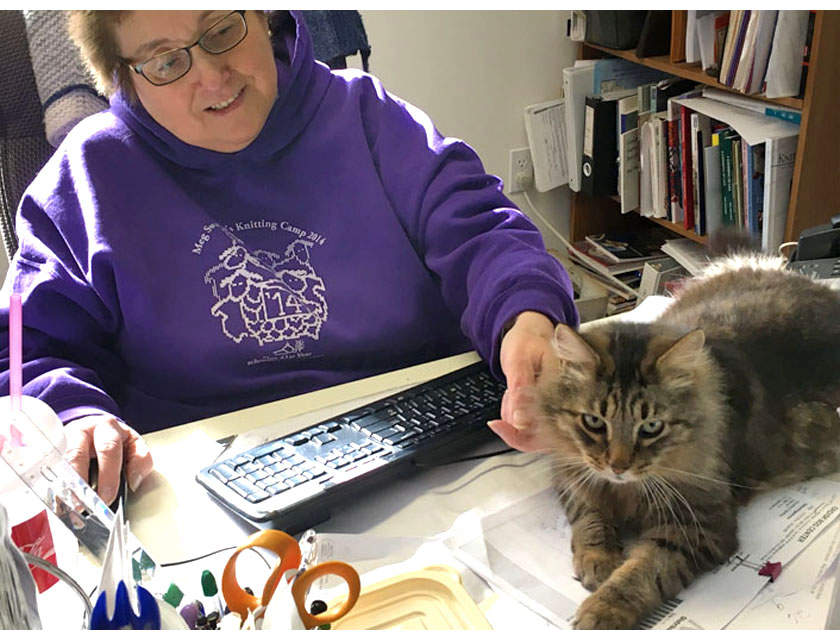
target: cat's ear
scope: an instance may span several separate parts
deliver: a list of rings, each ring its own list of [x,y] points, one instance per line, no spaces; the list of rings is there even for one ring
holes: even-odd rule
[[[695,374],[698,368],[705,361],[706,355],[704,348],[705,342],[705,334],[702,329],[696,329],[682,337],[660,356],[656,359],[656,368],[667,385],[673,387],[684,387],[693,385],[695,380]]]
[[[558,324],[555,329],[554,337],[552,343],[555,353],[560,360],[584,366],[593,368],[597,367],[600,362],[599,356],[585,340],[572,328],[563,324]]]

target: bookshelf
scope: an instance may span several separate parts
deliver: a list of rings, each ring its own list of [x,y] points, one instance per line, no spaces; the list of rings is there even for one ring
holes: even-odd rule
[[[822,10],[816,12],[810,62],[804,97],[769,99],[753,96],[776,104],[803,110],[784,238],[787,242],[797,240],[802,230],[815,225],[826,223],[832,215],[840,213],[840,109],[836,98],[840,95],[840,11]],[[648,224],[657,224],[704,244],[708,239],[667,220],[643,217],[633,213],[621,214],[619,204],[615,198],[594,198],[572,191],[570,225],[571,241],[583,240],[586,234],[637,227]],[[673,55],[638,58],[633,50],[617,50],[581,43],[578,58],[587,59],[615,56],[677,76],[725,90],[732,90],[703,72],[699,64],[671,61]],[[684,11],[674,11],[673,25],[683,24],[683,34],[678,26],[672,31],[671,54],[680,50],[680,40],[684,51]]]

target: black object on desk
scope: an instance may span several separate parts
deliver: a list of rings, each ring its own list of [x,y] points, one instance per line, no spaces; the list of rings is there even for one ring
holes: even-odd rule
[[[127,489],[127,480],[124,466],[120,473],[117,495],[109,506],[110,510],[115,513],[121,501],[125,505]],[[89,480],[88,484],[92,489],[98,493],[98,460],[94,456],[90,461],[88,476]]]
[[[195,479],[227,508],[253,522],[266,523],[292,535],[329,518],[332,506],[382,487],[387,479],[414,470],[413,460],[444,453],[448,459],[453,452],[496,437],[485,423],[499,417],[504,386],[494,379],[484,363],[476,363],[270,442],[202,469]]]

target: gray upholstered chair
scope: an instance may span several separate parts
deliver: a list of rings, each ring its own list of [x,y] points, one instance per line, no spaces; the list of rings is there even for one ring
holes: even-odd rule
[[[21,11],[1,10],[0,15],[0,230],[5,250],[10,261],[18,246],[15,230],[15,214],[22,194],[53,151],[46,138],[43,120],[43,112],[31,63],[23,15]]]

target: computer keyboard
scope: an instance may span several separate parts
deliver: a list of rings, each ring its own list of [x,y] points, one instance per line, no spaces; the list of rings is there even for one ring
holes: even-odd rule
[[[383,486],[389,478],[413,468],[414,460],[442,461],[451,457],[453,452],[495,437],[485,423],[499,417],[504,386],[492,377],[485,363],[476,363],[251,449],[202,469],[195,479],[227,508],[253,522],[294,533],[328,519],[333,505]]]

